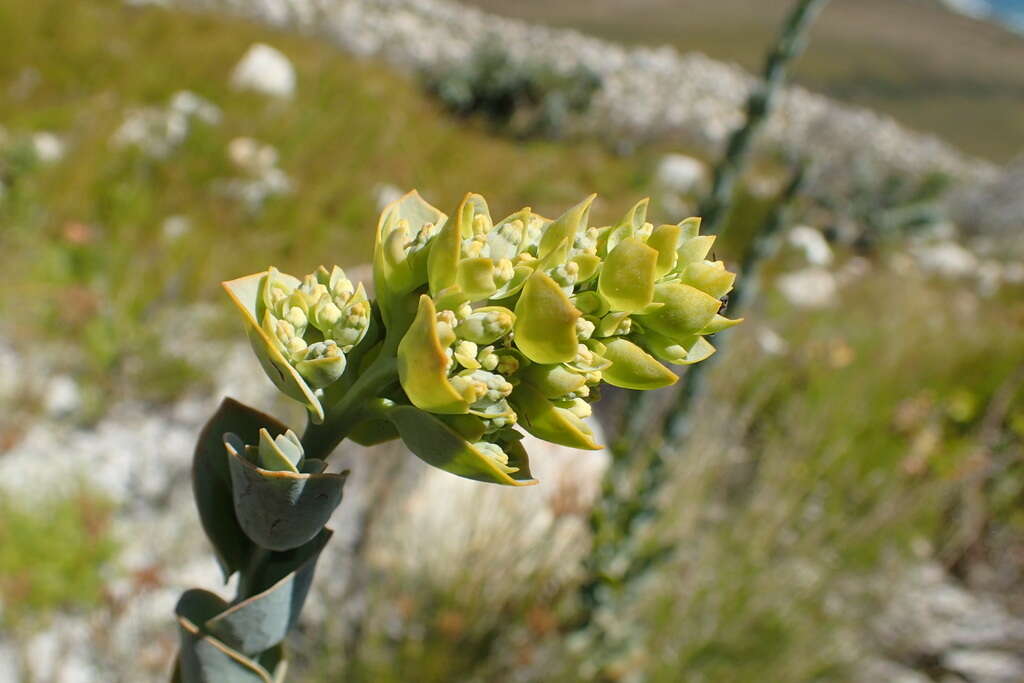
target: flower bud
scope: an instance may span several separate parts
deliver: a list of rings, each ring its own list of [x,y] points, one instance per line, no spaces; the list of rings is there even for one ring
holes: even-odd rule
[[[371,308],[360,285],[342,311],[330,334],[343,351],[347,352],[362,340],[369,327],[371,316]]]
[[[593,334],[596,327],[594,323],[582,317],[576,321],[577,338],[582,341],[590,338]]]
[[[500,307],[484,307],[470,314],[457,324],[455,331],[459,337],[480,344],[491,344],[506,336],[512,331],[515,321],[515,316],[510,310]]]
[[[345,357],[335,340],[326,340],[309,345],[305,357],[296,363],[296,368],[314,389],[326,387],[338,379],[344,373],[347,362]]]
[[[461,365],[468,369],[476,369],[481,366],[477,360],[478,348],[477,344],[466,340],[462,340],[456,342],[452,350],[454,359]]]
[[[341,317],[342,313],[341,309],[328,297],[322,297],[310,313],[310,322],[318,329],[322,332],[330,331]]]
[[[486,346],[478,352],[476,359],[482,369],[492,372],[498,368],[500,363],[500,356],[494,350],[494,346]]]
[[[497,444],[485,441],[481,441],[472,444],[474,448],[482,454],[491,459],[503,471],[507,473],[517,472],[518,468],[508,466],[509,457]]]

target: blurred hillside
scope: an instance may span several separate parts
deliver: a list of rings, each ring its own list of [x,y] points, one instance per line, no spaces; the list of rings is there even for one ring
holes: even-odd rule
[[[450,214],[466,190],[485,193],[496,216],[528,204],[550,216],[595,191],[594,224],[610,224],[639,198],[650,195],[652,220],[677,220],[693,212],[707,189],[715,145],[687,147],[666,129],[720,144],[736,123],[750,80],[715,62],[640,50],[503,23],[494,40],[506,53],[548,58],[585,57],[634,100],[599,92],[591,128],[556,139],[517,137],[479,118],[455,116],[432,95],[424,72],[475,54],[472,39],[500,22],[436,0],[191,0],[135,4],[114,0],[0,1],[0,432],[0,683],[164,680],[177,643],[171,616],[179,592],[194,585],[225,591],[196,519],[188,481],[194,435],[223,395],[231,395],[301,425],[302,409],[278,395],[262,373],[217,282],[274,264],[295,274],[335,261],[363,281],[378,209],[410,186]],[[875,116],[802,91],[764,137],[845,171],[842,183],[822,183],[795,199],[743,324],[714,340],[723,350],[698,409],[696,434],[668,467],[659,515],[639,530],[676,551],[605,617],[633,646],[622,681],[954,681],[1009,683],[1024,679],[1024,264],[985,230],[966,231],[979,206],[1001,215],[1011,240],[1020,223],[1020,172],[977,195],[960,221],[941,202],[978,170],[975,160]],[[342,449],[333,465],[354,469],[309,606],[291,642],[296,682],[592,681],[594,653],[571,635],[581,567],[590,547],[588,511],[600,487],[605,455],[530,445],[541,484],[526,494],[470,482],[427,467],[400,448]],[[962,137],[965,149],[1010,157],[1008,126],[1019,112],[1020,77],[996,64],[1017,54],[1019,39],[917,3],[835,0],[797,73],[858,83],[859,62],[929,94],[929,78],[950,88],[921,111]],[[663,24],[665,0],[641,0],[626,17],[605,0],[593,1],[594,17],[573,19],[583,4],[524,1],[496,6],[644,44],[693,33],[708,52],[755,68],[787,3],[692,3],[700,31]],[[716,256],[736,264],[752,234],[764,226],[793,161],[770,145],[743,177]],[[991,123],[968,129],[970,80]],[[836,151],[861,146],[879,162],[857,168]],[[238,75],[255,50],[263,62],[241,86]],[[680,115],[688,87],[701,95]],[[942,40],[948,27],[975,37]],[[743,54],[714,51],[738,40]],[[635,133],[629,146],[608,130]]]
[[[806,57],[793,70],[794,82],[839,100],[885,112],[913,128],[934,133],[967,152],[1004,162],[1024,151],[1024,72],[1024,38],[996,25],[956,14],[929,0],[833,0],[816,23]],[[699,51],[717,59],[734,62],[756,71],[789,3],[782,0],[751,2],[743,0],[567,0],[559,3],[540,0],[465,0],[470,4],[493,12],[557,26],[573,27],[588,33],[633,44],[670,44],[682,51]]]

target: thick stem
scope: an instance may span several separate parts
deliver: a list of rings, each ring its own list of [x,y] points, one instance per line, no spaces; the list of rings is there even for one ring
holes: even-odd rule
[[[723,228],[731,208],[735,184],[745,170],[750,151],[757,134],[772,112],[775,100],[780,93],[786,77],[786,70],[791,61],[800,55],[806,44],[806,34],[815,17],[829,0],[799,0],[786,19],[781,35],[766,59],[762,79],[748,97],[745,109],[745,124],[733,132],[728,142],[725,156],[715,170],[712,189],[700,206],[703,234],[716,234]]]
[[[249,561],[248,565],[239,572],[239,581],[235,599],[235,603],[239,603],[255,594],[253,583],[257,572],[270,556],[272,551],[261,547],[257,547]]]
[[[346,437],[359,420],[365,416],[365,412],[371,400],[398,382],[396,358],[385,345],[378,356],[337,403],[329,408],[321,425],[309,423],[302,437],[302,443],[306,457],[326,460],[334,450]]]

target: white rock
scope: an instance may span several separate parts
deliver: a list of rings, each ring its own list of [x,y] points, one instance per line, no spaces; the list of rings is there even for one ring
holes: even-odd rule
[[[831,248],[821,232],[813,227],[801,225],[793,228],[789,231],[787,237],[789,244],[803,251],[804,256],[810,265],[825,266],[831,264],[833,260],[833,253]]]
[[[210,125],[216,125],[220,123],[222,117],[221,110],[211,102],[188,90],[183,90],[175,93],[171,98],[169,105],[170,110],[188,117],[193,117]]]
[[[862,278],[870,272],[872,267],[870,260],[861,256],[853,256],[846,261],[836,272],[836,278],[838,285],[845,286]]]
[[[54,134],[49,132],[38,132],[32,135],[31,140],[32,145],[36,158],[43,163],[55,163],[59,161],[64,157],[65,151],[65,145],[61,138]]]
[[[113,135],[111,141],[115,146],[126,147],[137,147],[148,156],[159,159],[165,158],[185,141],[189,131],[189,121],[188,116],[178,111],[155,108],[142,108],[128,111],[123,122]]]
[[[460,478],[412,459],[404,465],[415,470],[417,485],[403,503],[394,520],[389,520],[387,538],[380,549],[382,561],[402,571],[452,578],[464,570],[469,556],[488,563],[486,568],[505,577],[493,587],[497,593],[516,590],[515,585],[543,567],[566,576],[575,571],[575,557],[586,548],[587,533],[584,511],[599,492],[601,479],[609,461],[605,451],[584,451],[548,443],[527,435],[522,443],[530,454],[531,470],[540,483],[534,487],[516,488],[495,486]],[[588,420],[598,441],[603,440],[598,423]]]
[[[971,251],[954,242],[941,242],[933,244],[913,248],[911,252],[922,270],[945,277],[963,277],[973,274],[978,266],[978,259]]]
[[[401,197],[404,193],[401,189],[394,185],[386,183],[379,183],[373,187],[373,192],[378,212],[382,211],[385,207]]]
[[[979,263],[976,273],[979,294],[986,297],[994,295],[1000,288],[1004,281],[1003,268],[1002,264],[997,261],[991,260],[986,260]]]
[[[80,389],[76,381],[68,375],[58,375],[51,380],[46,389],[46,393],[44,397],[44,406],[47,413],[53,417],[63,417],[74,414],[81,406],[82,399]]]
[[[1020,284],[1024,283],[1024,263],[1018,262],[1012,262],[1004,265],[1002,273],[1004,282],[1011,284]]]
[[[278,159],[278,152],[273,146],[260,142],[248,137],[239,137],[231,140],[228,145],[228,157],[238,169],[256,176],[262,175],[276,166]]]
[[[786,299],[795,306],[803,308],[822,308],[834,303],[838,288],[835,277],[831,272],[821,267],[813,266],[780,276],[776,281],[776,286]]]
[[[187,217],[180,215],[172,215],[164,219],[161,226],[161,231],[165,239],[169,241],[174,241],[186,234],[191,230],[191,223]]]
[[[981,683],[1018,683],[1024,679],[1024,661],[1019,657],[1009,653],[996,650],[980,650],[959,649],[946,653],[942,658],[942,663],[945,668],[966,677],[969,681]]]
[[[781,355],[787,351],[789,344],[776,332],[768,326],[762,325],[757,328],[756,333],[756,339],[758,344],[765,353],[771,355]]]
[[[296,86],[296,75],[292,63],[282,52],[266,44],[258,43],[250,47],[233,71],[231,78],[231,85],[238,90],[251,90],[275,97],[286,99],[293,97]]]
[[[0,641],[0,683],[18,683],[24,679],[19,662],[20,657],[18,651],[12,643]]]
[[[692,157],[680,154],[667,154],[660,160],[656,172],[656,181],[662,188],[671,192],[682,194],[689,193],[698,187],[704,180],[706,176],[706,166],[700,161]]]

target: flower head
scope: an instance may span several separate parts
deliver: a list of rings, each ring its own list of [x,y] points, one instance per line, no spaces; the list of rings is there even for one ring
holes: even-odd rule
[[[369,301],[361,285],[354,286],[340,268],[318,270],[301,281],[273,270],[226,284],[251,321],[250,336],[271,378],[288,394],[307,403],[315,421],[324,414],[320,398],[342,401],[349,387],[365,383],[346,357],[366,335],[376,307],[383,327],[377,345],[365,355],[398,375],[392,380],[385,374],[366,396],[367,412],[354,434],[368,442],[400,437],[422,459],[463,476],[508,484],[532,482],[519,429],[551,442],[578,448],[599,449],[586,422],[602,383],[633,389],[653,389],[673,384],[678,376],[664,364],[693,364],[715,352],[705,337],[740,322],[720,316],[721,300],[731,290],[734,278],[721,261],[707,260],[714,238],[699,235],[700,219],[656,225],[646,220],[647,200],[639,202],[615,225],[592,226],[589,219],[592,195],[552,221],[524,208],[496,222],[482,196],[469,193],[450,219],[413,191],[385,208],[378,224],[374,258],[375,301]],[[337,392],[324,392],[348,371],[358,374]]]
[[[637,203],[617,225],[602,227],[588,225],[591,196],[552,222],[525,208],[498,222],[492,220],[486,202],[479,195],[468,195],[451,221],[447,222],[429,244],[427,292],[420,295],[417,313],[398,346],[399,374],[404,392],[413,406],[436,415],[468,438],[483,455],[506,467],[498,445],[516,425],[545,440],[580,448],[599,448],[584,420],[602,382],[634,389],[653,389],[674,383],[677,377],[663,363],[686,364],[702,360],[715,350],[703,337],[739,322],[719,316],[720,300],[731,288],[734,276],[719,262],[705,260],[714,238],[700,236],[698,219],[656,226],[646,221],[646,201]]]

